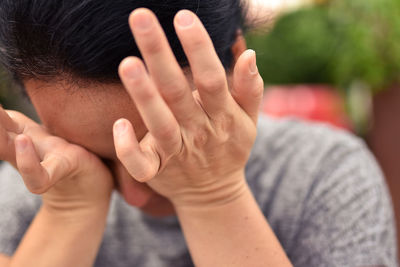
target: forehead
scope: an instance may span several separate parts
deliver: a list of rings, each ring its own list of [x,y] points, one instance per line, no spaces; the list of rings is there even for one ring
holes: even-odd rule
[[[45,83],[38,81],[30,81],[25,83],[25,88],[44,126],[53,134],[63,138],[72,143],[80,145],[103,157],[114,157],[114,152],[112,134],[112,128],[115,121],[121,118],[128,118],[138,129],[138,134],[142,136],[144,131],[140,117],[132,101],[122,85],[115,84],[111,85],[88,85],[84,87],[77,88],[69,87],[65,84],[55,83]]]
[[[122,86],[117,84],[103,85],[99,84],[93,85],[88,84],[79,88],[65,83],[58,83],[44,82],[31,80],[25,83],[26,91],[32,102],[38,112],[40,117],[44,117],[48,118],[52,117],[62,119],[72,117],[77,121],[87,118],[96,117],[96,114],[107,112],[111,113],[116,109],[127,108],[133,104],[127,93]]]

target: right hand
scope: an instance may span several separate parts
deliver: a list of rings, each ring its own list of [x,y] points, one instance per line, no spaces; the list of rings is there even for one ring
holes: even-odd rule
[[[43,200],[42,207],[54,211],[59,211],[69,213],[75,211],[90,211],[107,208],[109,203],[114,184],[112,176],[109,170],[98,157],[81,147],[67,142],[61,138],[51,135],[40,125],[18,112],[14,111],[6,111],[0,107],[0,160],[5,160],[17,168],[23,179],[28,190],[35,194],[41,195]]]

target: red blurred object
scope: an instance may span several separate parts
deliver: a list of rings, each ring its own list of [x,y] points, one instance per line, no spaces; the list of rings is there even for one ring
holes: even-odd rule
[[[298,85],[296,86],[280,86],[270,87],[266,89],[265,95],[262,107],[263,112],[273,117],[295,117],[311,121],[323,122],[328,123],[334,126],[351,131],[353,128],[351,123],[345,111],[345,106],[343,98],[340,95],[335,89],[327,86],[313,85]]]

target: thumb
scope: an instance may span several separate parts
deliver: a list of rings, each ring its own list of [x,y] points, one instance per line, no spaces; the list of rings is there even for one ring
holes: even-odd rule
[[[256,55],[255,51],[251,50],[247,50],[240,56],[237,62],[234,70],[233,85],[232,95],[235,100],[239,105],[254,122],[256,125],[258,117],[260,105],[263,97],[264,86],[264,82],[259,73],[256,62]]]
[[[18,135],[15,139],[16,161],[18,170],[21,175],[28,190],[35,194],[45,194],[49,189],[63,178],[69,176],[72,170],[70,162],[64,157],[60,155],[50,154],[45,156],[44,160],[42,162],[36,151],[32,141],[27,135]]]
[[[12,133],[9,132],[0,125],[0,160],[3,160],[8,162],[15,167],[16,167],[15,151],[14,140],[16,134]]]

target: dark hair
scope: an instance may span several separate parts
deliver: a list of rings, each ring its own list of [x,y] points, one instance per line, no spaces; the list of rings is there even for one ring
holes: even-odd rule
[[[131,34],[128,23],[128,17],[131,11],[140,7],[150,8],[157,16],[165,31],[178,62],[183,66],[187,66],[187,59],[177,38],[173,25],[173,19],[176,13],[182,9],[191,10],[197,14],[204,24],[210,35],[223,65],[227,68],[231,67],[233,59],[231,48],[236,38],[237,31],[244,28],[244,8],[239,0],[89,0],[0,0],[0,61],[11,74],[18,80],[34,78],[43,80],[56,78],[61,75],[86,80],[105,82],[114,82],[119,81],[117,69],[122,59],[130,55],[141,56]]]

